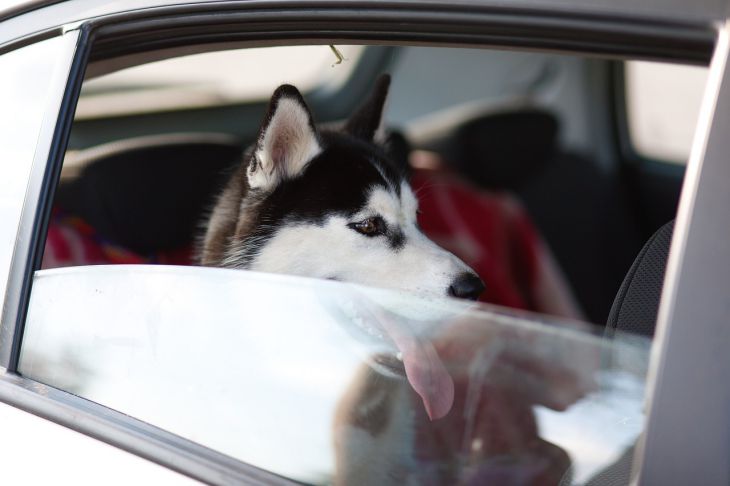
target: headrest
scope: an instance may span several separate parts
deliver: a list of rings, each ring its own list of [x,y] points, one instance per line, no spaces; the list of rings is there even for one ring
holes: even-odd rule
[[[243,150],[233,137],[222,135],[193,134],[132,139],[86,150],[74,155],[72,164],[82,164],[76,176],[59,184],[54,205],[67,213],[81,217],[105,239],[142,255],[179,248],[192,242],[205,210],[209,209],[214,195],[224,184],[227,171],[239,161]]]
[[[643,247],[626,276],[615,299],[608,318],[607,329],[631,332],[647,336],[653,336],[655,328],[669,250],[675,221],[671,221],[656,231]]]
[[[468,122],[458,128],[453,136],[450,151],[457,169],[483,187],[494,189],[504,189],[515,190],[522,183],[543,169],[552,158],[556,149],[559,124],[555,116],[546,111],[535,109],[522,110],[498,113],[478,118]]]

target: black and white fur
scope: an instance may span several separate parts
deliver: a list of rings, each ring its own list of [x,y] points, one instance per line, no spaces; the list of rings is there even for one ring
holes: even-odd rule
[[[339,130],[318,129],[302,96],[294,86],[284,85],[275,90],[255,144],[249,148],[218,199],[208,220],[199,258],[202,264],[338,280],[381,287],[401,289],[428,296],[452,296],[476,299],[483,289],[482,281],[463,262],[428,239],[417,226],[418,202],[406,178],[406,168],[392,160],[387,151],[374,140],[379,129],[390,77],[382,76],[370,97]],[[405,370],[399,378],[365,366],[340,403],[334,425],[337,462],[337,484],[402,484],[403,465],[408,463],[412,416]]]
[[[405,176],[405,170],[392,161],[385,149],[373,141],[378,131],[390,77],[382,76],[371,96],[340,130],[318,129],[302,96],[294,86],[282,85],[274,92],[256,143],[245,154],[243,160],[220,195],[207,222],[200,258],[201,264],[339,280],[381,287],[402,289],[425,295],[449,295],[474,299],[482,292],[483,284],[463,262],[428,239],[417,226],[418,202]]]

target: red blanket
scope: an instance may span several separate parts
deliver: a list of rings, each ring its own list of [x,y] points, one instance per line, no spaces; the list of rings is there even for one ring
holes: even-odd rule
[[[581,318],[581,313],[557,264],[519,201],[506,192],[487,192],[472,186],[456,175],[443,170],[420,170],[415,172],[411,182],[419,201],[421,213],[419,224],[424,232],[441,246],[458,256],[478,273],[488,287],[480,300],[490,303],[572,318]]]

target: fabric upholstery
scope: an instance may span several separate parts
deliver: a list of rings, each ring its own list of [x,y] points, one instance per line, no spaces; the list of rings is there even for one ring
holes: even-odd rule
[[[211,196],[224,184],[227,172],[241,157],[242,148],[232,140],[216,138],[205,134],[175,136],[172,140],[134,140],[108,147],[93,148],[77,157],[83,158],[83,166],[75,177],[61,182],[57,190],[54,206],[66,214],[77,216],[93,227],[100,237],[141,255],[147,255],[161,251],[169,251],[190,243],[203,219],[204,212],[212,206]]]
[[[661,295],[668,254],[674,227],[674,220],[660,228],[647,242],[635,260],[619,290],[610,313],[607,324],[608,329],[630,332],[647,336],[653,336],[655,328],[659,303]]]

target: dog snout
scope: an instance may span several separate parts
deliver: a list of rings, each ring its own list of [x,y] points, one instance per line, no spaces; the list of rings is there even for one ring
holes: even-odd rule
[[[468,271],[457,276],[448,288],[448,294],[454,297],[471,300],[477,300],[481,294],[485,289],[485,285],[481,279],[475,274]]]

